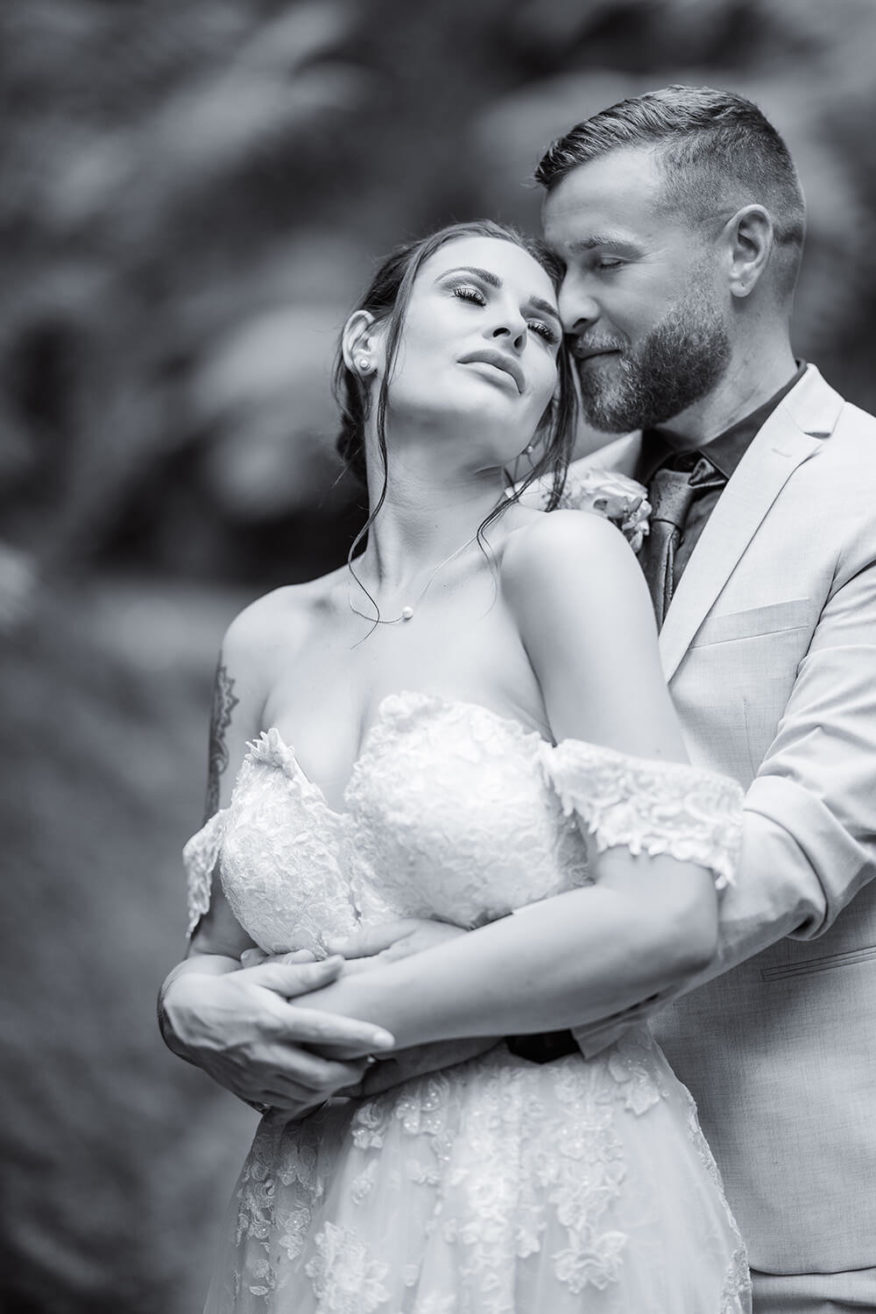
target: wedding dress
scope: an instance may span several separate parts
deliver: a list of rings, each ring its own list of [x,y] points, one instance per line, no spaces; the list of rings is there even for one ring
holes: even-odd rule
[[[541,1065],[514,1056],[502,1042],[484,1055],[364,1100],[330,1104],[297,1124],[269,1112],[262,1120],[236,1189],[225,1250],[208,1299],[208,1314],[707,1314],[743,1314],[751,1308],[746,1254],[689,1096],[642,1025],[595,1058],[572,1054]],[[470,929],[589,881],[586,834],[601,847],[618,844],[706,864],[720,885],[730,879],[739,836],[740,790],[729,780],[685,765],[645,761],[576,740],[555,745],[485,706],[410,691],[385,698],[349,781],[342,812],[333,810],[274,728],[251,745],[229,803],[185,846],[192,925],[209,905],[210,875],[217,859],[228,904],[256,943],[272,953],[304,947],[323,957],[325,937],[398,916],[436,917]]]

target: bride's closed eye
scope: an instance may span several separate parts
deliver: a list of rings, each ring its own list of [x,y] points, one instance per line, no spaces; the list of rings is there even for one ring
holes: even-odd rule
[[[452,286],[450,290],[453,295],[463,300],[469,301],[480,306],[486,306],[487,302],[486,296],[480,288],[472,284],[457,284]],[[547,321],[537,318],[529,318],[526,322],[529,329],[540,336],[550,345],[557,345],[560,340],[559,334]]]
[[[482,306],[486,306],[486,298],[484,293],[476,286],[469,284],[458,284],[451,287],[452,294],[457,297],[464,300],[470,301]]]
[[[558,345],[560,340],[560,334],[546,321],[538,319],[529,319],[526,324],[530,329],[543,337],[548,344],[553,345]]]

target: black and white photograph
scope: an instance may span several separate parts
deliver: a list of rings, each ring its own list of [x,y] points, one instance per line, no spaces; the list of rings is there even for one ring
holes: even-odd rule
[[[876,4],[867,0],[6,0],[0,15],[0,826],[3,850],[0,1308],[12,1314],[864,1314],[876,1310]]]

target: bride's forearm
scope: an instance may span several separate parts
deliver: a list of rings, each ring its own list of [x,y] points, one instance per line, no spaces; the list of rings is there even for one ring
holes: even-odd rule
[[[650,859],[649,884],[635,893],[593,886],[563,894],[422,953],[337,982],[324,990],[298,1000],[300,1005],[328,1009],[382,1025],[392,1032],[399,1048],[446,1039],[544,1031],[580,1025],[606,1017],[680,981],[704,967],[715,947],[714,905],[708,898],[690,899],[691,869],[667,859]]]

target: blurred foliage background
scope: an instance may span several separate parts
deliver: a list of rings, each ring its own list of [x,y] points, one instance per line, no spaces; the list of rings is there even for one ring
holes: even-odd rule
[[[797,310],[796,348],[854,402],[876,411],[873,353],[876,304],[876,5],[868,0],[362,0],[6,0],[0,12],[0,598],[4,979],[0,1029],[6,1101],[0,1122],[5,1171],[0,1302],[12,1312],[182,1314],[198,1310],[216,1228],[255,1117],[163,1051],[152,1020],[156,985],[181,952],[182,894],[178,848],[200,819],[209,689],[218,640],[235,610],[267,587],[317,574],[340,563],[361,516],[361,496],[335,462],[329,372],[335,336],[378,256],[396,242],[453,220],[488,214],[536,230],[540,195],[528,180],[545,144],[572,123],[624,96],[675,80],[731,87],[755,98],[784,134],[799,165],[811,212],[808,250]]]

